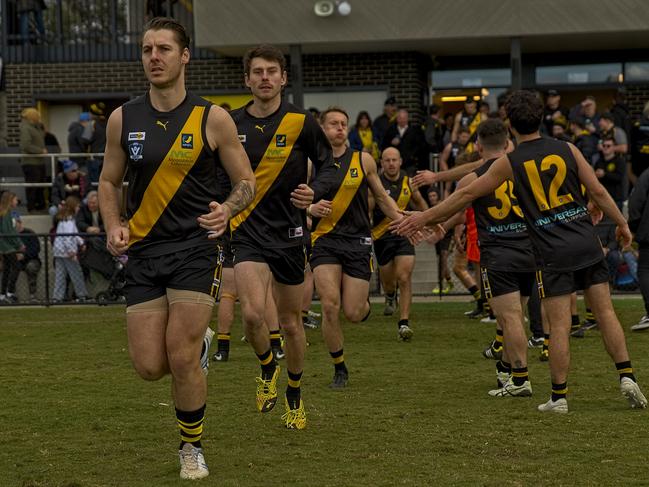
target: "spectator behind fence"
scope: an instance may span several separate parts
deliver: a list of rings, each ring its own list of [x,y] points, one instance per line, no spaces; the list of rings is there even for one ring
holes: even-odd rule
[[[355,126],[350,130],[348,138],[350,146],[353,150],[366,152],[372,155],[375,160],[378,160],[380,154],[379,153],[378,142],[374,135],[371,125],[371,120],[367,111],[362,111],[358,113]]]
[[[91,104],[90,109],[92,120],[90,127],[91,131],[89,139],[85,139],[88,133],[83,133],[84,140],[87,144],[88,149],[90,153],[104,153],[106,144],[106,105],[102,102]],[[103,157],[99,156],[92,156],[86,161],[88,177],[90,184],[98,182],[103,162]]]
[[[613,140],[615,145],[614,149],[617,154],[626,154],[628,151],[628,141],[626,132],[621,128],[615,125],[613,113],[607,112],[602,114],[599,123],[599,131],[600,141],[609,138]]]
[[[16,0],[16,10],[19,16],[21,40],[23,44],[28,44],[31,38],[30,33],[30,21],[33,14],[34,24],[36,28],[36,34],[35,39],[36,43],[44,42],[45,36],[45,28],[43,16],[43,12],[47,7],[47,6],[44,0]]]
[[[597,153],[598,139],[595,135],[586,128],[586,123],[583,119],[579,117],[570,121],[570,130],[573,135],[574,140],[574,144],[581,152],[589,163],[592,165],[594,157]]]
[[[640,120],[635,123],[631,131],[631,140],[632,144],[631,151],[631,169],[629,172],[629,178],[632,184],[636,184],[636,180],[649,166],[649,101],[644,106],[643,112]]]
[[[553,132],[553,128],[554,122],[560,119],[567,120],[569,115],[569,110],[565,107],[561,105],[561,95],[557,90],[552,89],[547,92],[543,116],[543,127],[546,133],[550,136]]]
[[[37,287],[38,277],[42,264],[39,256],[40,252],[40,244],[39,237],[35,236],[35,231],[24,227],[22,222],[18,220],[17,228],[21,240],[25,248],[24,253],[24,258],[18,261],[18,272],[22,271],[26,273],[28,283],[30,303],[38,301],[37,296]]]
[[[62,202],[69,197],[73,196],[81,200],[86,196],[89,184],[86,175],[80,172],[77,163],[69,159],[64,159],[60,161],[62,165],[63,171],[56,176],[52,189],[51,200],[51,205],[49,211],[52,216],[56,215]]]
[[[88,233],[93,234],[104,233],[105,231],[99,208],[98,192],[93,190],[93,191],[88,192],[85,203],[81,205],[80,209],[76,215],[76,222],[78,230],[82,233]]]
[[[62,302],[66,294],[66,277],[70,277],[78,301],[83,303],[87,298],[87,292],[81,267],[78,260],[78,255],[84,244],[84,240],[78,235],[79,231],[76,225],[75,217],[80,205],[80,199],[74,196],[68,196],[64,201],[55,217],[57,222],[53,248],[55,279],[53,297],[54,302]]]
[[[390,124],[394,122],[397,110],[397,102],[395,97],[389,97],[384,104],[383,114],[377,117],[374,121],[372,126],[373,134],[380,145]],[[382,150],[384,147],[378,147]]]
[[[91,116],[89,112],[82,112],[79,116],[78,120],[71,122],[68,128],[68,135],[67,139],[68,145],[68,149],[70,153],[84,153],[88,152],[88,142],[92,136],[92,129]],[[86,158],[77,156],[70,159],[80,165],[85,164]]]
[[[616,149],[618,146],[616,140],[611,136],[607,136],[600,142],[601,151],[596,159],[594,166],[596,176],[609,193],[620,210],[622,211],[623,204],[626,199],[626,159],[624,155],[617,153]]]
[[[20,150],[23,155],[21,158],[21,165],[26,183],[41,183],[46,181],[46,158],[32,156],[48,153],[45,144],[45,135],[41,121],[40,113],[34,108],[26,108],[21,112],[20,133]],[[43,210],[45,209],[44,188],[38,188],[26,187],[27,208],[29,212]]]
[[[428,146],[428,151],[433,154],[441,152],[445,146],[443,144],[443,138],[445,129],[444,122],[440,117],[441,109],[438,105],[432,104],[429,109],[429,116],[427,120],[424,134],[425,140]]]
[[[2,258],[2,277],[0,285],[0,304],[11,303],[16,303],[18,299],[15,294],[15,288],[18,272],[18,261],[22,259],[25,248],[20,239],[16,230],[16,225],[14,216],[11,212],[18,206],[18,198],[16,194],[6,190],[0,197],[0,236],[0,254]]]

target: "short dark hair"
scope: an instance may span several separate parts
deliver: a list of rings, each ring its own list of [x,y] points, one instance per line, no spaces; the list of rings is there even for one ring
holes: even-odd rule
[[[286,59],[281,50],[274,46],[266,44],[260,45],[250,49],[246,52],[243,58],[244,73],[249,76],[250,72],[250,67],[252,59],[257,58],[261,58],[267,61],[276,62],[279,64],[282,72],[286,71]]]
[[[168,30],[172,31],[177,42],[182,50],[189,47],[190,43],[190,39],[183,25],[173,18],[163,17],[154,17],[144,25],[142,39],[143,39],[145,33],[150,30]]]
[[[504,148],[508,135],[507,129],[503,122],[499,119],[487,119],[479,124],[477,130],[478,142],[484,147],[490,149],[500,149]]]
[[[512,93],[507,100],[506,105],[506,111],[511,125],[520,135],[527,135],[538,131],[542,121],[544,106],[537,93],[529,90],[517,90]]]
[[[347,119],[349,122],[349,116],[348,114],[342,107],[338,106],[330,106],[320,113],[320,123],[323,124],[328,114],[331,113],[335,112],[343,114]]]

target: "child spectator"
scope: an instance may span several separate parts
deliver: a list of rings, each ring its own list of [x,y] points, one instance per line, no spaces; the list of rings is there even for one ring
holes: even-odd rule
[[[2,258],[2,276],[0,290],[0,304],[9,303],[9,304],[16,303],[18,299],[15,294],[15,285],[18,273],[18,261],[23,259],[24,246],[21,241],[16,230],[15,218],[12,213],[18,205],[18,198],[16,194],[9,191],[5,191],[0,198],[0,235],[5,235],[0,238],[0,254]]]
[[[53,246],[53,250],[55,273],[55,280],[53,296],[54,302],[60,302],[65,298],[66,284],[66,277],[69,276],[74,288],[77,299],[80,303],[87,299],[87,292],[84,281],[82,270],[78,260],[79,249],[84,245],[83,239],[75,234],[79,233],[75,221],[75,217],[80,205],[80,199],[74,196],[69,196],[64,201],[56,216],[57,226]]]

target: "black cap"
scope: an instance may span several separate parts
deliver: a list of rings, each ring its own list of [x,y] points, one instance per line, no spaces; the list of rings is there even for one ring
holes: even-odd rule
[[[384,104],[385,105],[397,105],[397,101],[395,97],[391,96],[392,97],[387,98]]]
[[[604,119],[615,122],[615,119],[612,113],[610,112],[605,112],[599,117],[602,119]]]
[[[558,91],[554,89],[551,89],[547,91],[547,96],[558,96],[560,95]]]

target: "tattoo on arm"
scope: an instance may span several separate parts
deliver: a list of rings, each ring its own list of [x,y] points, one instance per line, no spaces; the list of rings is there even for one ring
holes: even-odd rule
[[[224,203],[224,206],[227,206],[230,210],[232,218],[247,207],[254,198],[254,191],[250,184],[250,182],[246,180],[242,180],[235,184],[230,194]]]

